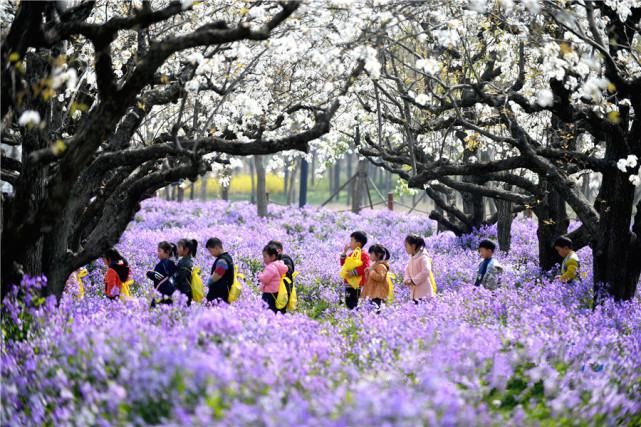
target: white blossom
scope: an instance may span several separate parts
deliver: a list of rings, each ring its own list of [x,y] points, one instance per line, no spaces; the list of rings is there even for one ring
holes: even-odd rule
[[[23,112],[18,121],[19,126],[25,126],[30,125],[35,126],[39,124],[41,120],[40,115],[37,111],[31,110],[27,110]]]
[[[535,14],[539,13],[541,9],[541,4],[540,6],[539,0],[523,0],[523,5],[527,8],[530,13]]]
[[[511,11],[514,6],[514,4],[513,0],[499,0],[500,7],[507,11]]]
[[[432,58],[425,59],[421,58],[416,61],[416,67],[421,70],[429,74],[433,75],[437,74],[440,70],[440,65],[438,61]]]
[[[638,175],[630,175],[629,180],[633,186],[637,187],[641,185],[641,175],[637,174]]]
[[[199,52],[194,52],[188,56],[187,59],[188,62],[194,65],[200,64],[204,59],[204,56]]]
[[[417,96],[416,96],[415,100],[418,104],[425,105],[427,104],[429,100],[428,96],[424,93],[422,93]]]
[[[552,106],[554,101],[554,97],[553,92],[549,89],[543,89],[538,92],[537,101],[538,104],[543,107],[547,107]]]
[[[479,13],[483,13],[486,11],[487,7],[487,1],[485,0],[470,0],[469,5],[471,10],[472,10]]]
[[[637,166],[638,158],[636,155],[631,154],[629,155],[628,155],[626,159],[627,165],[629,168],[633,168]]]
[[[617,167],[620,171],[624,173],[627,172],[627,160],[625,159],[619,159],[617,162]]]

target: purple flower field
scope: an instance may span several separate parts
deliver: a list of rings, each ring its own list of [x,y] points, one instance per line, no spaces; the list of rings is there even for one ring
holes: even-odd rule
[[[5,302],[2,357],[2,426],[123,426],[127,425],[254,426],[563,426],[641,425],[641,298],[622,304],[608,302],[592,311],[590,251],[581,250],[583,283],[565,286],[542,279],[537,270],[536,223],[523,220],[514,223],[512,252],[496,256],[508,269],[503,276],[503,287],[492,292],[471,285],[479,259],[474,247],[480,238],[496,236],[494,227],[462,240],[448,233],[431,236],[436,226],[424,216],[366,210],[361,216],[313,208],[300,209],[271,207],[269,219],[256,218],[255,207],[247,203],[199,202],[172,203],[155,200],[145,202],[117,247],[133,267],[135,299],[114,303],[103,298],[102,262],[88,266],[84,300],[67,294],[60,304],[34,296],[43,279],[25,279],[22,299],[11,294]],[[407,289],[397,283],[394,303],[385,307],[379,315],[369,305],[351,313],[340,303],[343,290],[339,277],[339,252],[355,229],[367,231],[371,243],[383,243],[392,253],[391,267],[400,281],[407,258],[403,248],[404,235],[411,232],[425,234],[438,288],[437,298],[420,306],[411,303]],[[197,238],[200,244],[197,259],[205,277],[213,260],[203,247],[207,237],[220,237],[246,277],[240,301],[232,306],[208,307],[178,304],[149,309],[153,290],[144,273],[156,264],[156,246],[159,241]],[[262,268],[261,248],[271,239],[280,239],[297,264],[299,309],[295,315],[275,315],[263,307],[254,278]]]

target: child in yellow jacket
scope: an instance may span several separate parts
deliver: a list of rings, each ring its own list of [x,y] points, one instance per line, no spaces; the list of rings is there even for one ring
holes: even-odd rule
[[[563,259],[561,266],[561,274],[555,278],[563,283],[570,283],[579,278],[580,261],[577,254],[573,249],[573,244],[572,240],[566,237],[558,237],[554,243],[554,247],[557,252]]]

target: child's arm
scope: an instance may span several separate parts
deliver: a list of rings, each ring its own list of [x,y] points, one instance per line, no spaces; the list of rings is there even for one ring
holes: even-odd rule
[[[404,274],[403,283],[407,285],[411,285],[413,283],[411,278],[410,271],[410,266],[409,261],[405,268]]]
[[[370,270],[369,275],[369,277],[373,280],[378,282],[383,281],[385,280],[387,273],[387,269],[384,265],[380,264],[378,265],[374,265],[374,267]]]
[[[425,256],[420,257],[421,266],[421,270],[412,281],[415,283],[421,284],[429,281],[429,274],[431,270],[431,265],[430,260]]]
[[[216,268],[210,278],[213,283],[214,283],[220,280],[224,275],[229,267],[227,263],[224,259],[220,259],[216,264]]]
[[[259,273],[258,278],[262,285],[267,285],[270,281],[274,279],[277,274],[277,269],[275,268],[270,264],[271,265],[267,265],[263,272]]]

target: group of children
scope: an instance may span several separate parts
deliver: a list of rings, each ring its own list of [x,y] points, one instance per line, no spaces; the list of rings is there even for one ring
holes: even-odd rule
[[[224,250],[222,240],[214,237],[206,241],[206,248],[214,259],[203,296],[194,288],[195,281],[200,281],[199,270],[194,261],[199,242],[189,239],[180,239],[175,245],[166,241],[158,243],[157,254],[159,261],[153,270],[147,272],[147,277],[152,280],[155,288],[163,297],[158,301],[153,300],[151,305],[172,303],[171,296],[177,290],[186,296],[188,305],[195,299],[204,299],[208,302],[218,301],[228,303],[233,302],[232,294],[237,272],[232,256]],[[345,304],[350,309],[356,308],[360,301],[368,300],[380,309],[382,303],[393,298],[392,274],[389,267],[390,251],[381,244],[372,244],[367,251],[362,250],[368,241],[365,231],[356,231],[350,234],[350,241],[340,254],[340,276],[344,281]],[[289,300],[294,292],[295,266],[292,258],[284,253],[282,242],[272,240],[263,249],[264,270],[258,275],[259,285],[263,300],[271,311],[285,313],[288,305],[283,299]],[[410,258],[405,268],[403,284],[409,287],[411,299],[416,303],[433,297],[437,291],[432,268],[432,261],[425,248],[425,240],[420,235],[408,234],[404,242],[406,251]],[[103,255],[103,261],[108,268],[104,279],[106,296],[112,300],[129,295],[128,286],[131,282],[130,268],[127,262],[116,249],[110,249]],[[482,260],[478,267],[474,285],[491,290],[497,289],[500,285],[500,276],[504,268],[493,256],[497,246],[491,240],[481,240],[478,250]],[[572,248],[572,241],[565,237],[559,237],[554,244],[555,249],[563,259],[561,273],[556,279],[569,284],[577,279],[580,263],[577,255]]]
[[[153,270],[147,272],[146,276],[152,281],[155,289],[161,296],[160,300],[153,299],[152,305],[173,303],[171,296],[177,291],[185,295],[188,306],[194,300],[202,301],[231,303],[233,288],[237,273],[232,256],[224,250],[221,239],[214,237],[206,241],[206,248],[214,259],[204,291],[202,295],[195,284],[200,281],[199,275],[200,271],[194,261],[198,247],[198,241],[191,239],[181,239],[175,244],[165,241],[159,243],[157,249],[158,262]],[[272,311],[286,313],[287,304],[283,307],[277,307],[277,298],[283,280],[287,293],[286,301],[290,298],[293,287],[293,281],[296,275],[293,258],[283,253],[283,246],[281,242],[272,239],[263,249],[264,271],[258,275],[263,300]],[[108,267],[104,279],[106,297],[114,300],[129,295],[127,284],[131,281],[131,272],[127,262],[116,249],[109,249],[103,256],[103,262]]]

